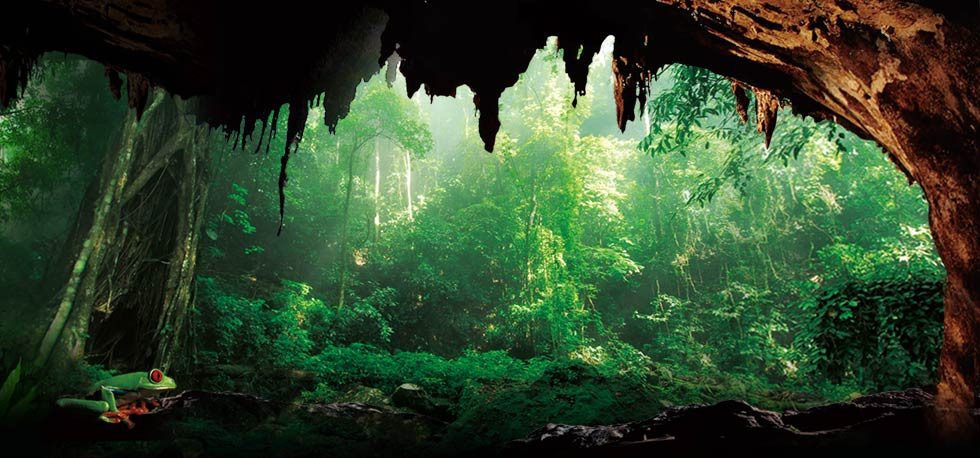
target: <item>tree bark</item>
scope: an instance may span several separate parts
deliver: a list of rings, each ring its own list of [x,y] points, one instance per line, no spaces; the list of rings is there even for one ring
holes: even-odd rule
[[[381,182],[380,161],[380,143],[378,139],[375,139],[375,172],[374,201],[374,209],[375,211],[373,223],[373,241],[376,245],[379,239],[380,225],[380,186]]]
[[[197,245],[207,193],[207,128],[198,125],[192,114],[194,103],[173,98],[156,90],[140,122],[134,109],[127,114],[117,152],[107,155],[99,181],[96,206],[83,205],[79,212],[93,212],[92,218],[81,215],[67,246],[77,253],[72,256],[74,267],[68,275],[65,288],[51,324],[42,341],[35,364],[42,368],[56,351],[72,362],[89,356],[112,367],[142,370],[152,366],[169,369],[178,358],[179,342],[192,296]]]
[[[407,212],[409,221],[413,221],[414,217],[413,201],[412,196],[412,179],[411,156],[409,151],[405,150],[404,154],[405,172],[406,195],[407,205]]]
[[[524,270],[522,290],[523,301],[525,305],[534,302],[534,287],[532,251],[536,248],[537,238],[537,227],[538,221],[537,212],[538,208],[537,191],[536,173],[532,170],[531,181],[531,185],[530,208],[525,222],[524,235],[524,249],[523,258]]]
[[[341,270],[338,303],[338,308],[342,308],[345,303],[346,287],[348,271],[348,226],[353,186],[354,164],[357,151],[360,148],[352,148],[348,161],[348,170],[345,194],[344,206],[342,216],[340,250],[340,264]]]
[[[178,132],[181,137],[183,170],[180,181],[177,199],[178,224],[175,236],[173,254],[170,263],[161,315],[156,326],[155,338],[158,343],[153,366],[167,370],[177,362],[175,356],[180,353],[180,340],[184,331],[189,307],[192,301],[198,247],[209,187],[207,168],[209,162],[208,131],[203,127],[187,124],[195,121],[184,119]],[[188,117],[187,101],[178,101],[179,112]]]
[[[33,366],[38,369],[43,368],[48,362],[56,345],[60,341],[72,314],[86,318],[80,320],[76,318],[76,324],[64,339],[65,354],[74,359],[81,359],[84,355],[78,349],[84,345],[90,307],[82,301],[76,301],[81,290],[83,294],[91,285],[90,278],[97,274],[105,241],[105,223],[114,201],[126,183],[126,175],[132,159],[132,152],[138,126],[134,112],[130,111],[125,118],[118,156],[114,158],[108,158],[103,167],[103,171],[96,179],[100,181],[100,193],[91,224],[86,233],[76,256],[65,287],[53,319],[41,341]]]

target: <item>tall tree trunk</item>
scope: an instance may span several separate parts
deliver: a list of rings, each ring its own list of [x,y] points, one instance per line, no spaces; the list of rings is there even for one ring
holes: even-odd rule
[[[357,148],[353,148],[349,156],[346,189],[344,206],[342,215],[340,253],[340,259],[341,271],[338,304],[338,308],[343,307],[345,302],[346,287],[349,261],[347,256],[348,246],[348,226],[353,185],[354,164]]]
[[[73,266],[69,273],[54,317],[41,343],[35,363],[39,367],[47,363],[55,352],[63,353],[68,361],[83,359],[87,354],[108,365],[137,370],[153,366],[169,369],[178,358],[179,345],[193,291],[197,246],[207,192],[207,127],[199,126],[190,114],[194,109],[193,103],[168,96],[162,91],[155,91],[140,122],[133,110],[126,116],[117,153],[107,155],[96,189],[97,204],[83,206],[69,244]]]
[[[186,135],[185,148],[182,152],[183,171],[179,186],[177,197],[178,227],[174,238],[174,248],[169,267],[162,313],[157,321],[155,336],[158,343],[153,366],[168,369],[175,363],[173,356],[180,353],[180,340],[185,329],[189,306],[192,300],[198,247],[202,224],[205,218],[205,210],[209,188],[207,168],[209,160],[208,141],[208,132],[206,128],[195,126],[183,126],[181,134]],[[186,109],[181,106],[180,113],[186,113]]]
[[[91,312],[91,305],[78,300],[79,292],[86,279],[97,276],[99,272],[100,256],[103,250],[105,233],[104,227],[110,211],[126,183],[127,174],[132,158],[133,145],[139,126],[134,110],[130,110],[125,119],[117,157],[107,157],[101,173],[96,179],[100,181],[98,202],[94,210],[94,216],[76,256],[53,319],[43,337],[33,367],[40,369],[46,365],[59,341],[63,342],[65,355],[73,359],[80,359],[84,356],[78,349],[83,348],[88,327],[88,318]],[[69,329],[69,334],[62,338],[73,312],[76,318],[74,329]],[[157,108],[159,101],[155,100],[147,111],[149,115]],[[90,265],[90,259],[95,259]]]
[[[373,241],[375,244],[378,242],[380,229],[380,185],[381,181],[380,160],[380,140],[376,139],[375,142],[375,175],[374,198],[374,209],[375,211],[373,225]]]
[[[536,225],[538,204],[536,190],[536,184],[534,176],[532,174],[532,184],[531,207],[525,223],[524,238],[524,266],[523,285],[522,290],[525,304],[529,304],[533,300],[532,253],[536,239]]]
[[[411,222],[414,218],[413,200],[412,197],[412,180],[411,157],[409,151],[405,150],[404,154],[405,168],[405,179],[406,189],[407,207],[408,217]]]

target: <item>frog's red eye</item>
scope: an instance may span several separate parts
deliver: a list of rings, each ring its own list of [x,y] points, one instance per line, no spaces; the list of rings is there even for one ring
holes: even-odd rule
[[[163,377],[163,373],[158,369],[154,369],[150,371],[149,376],[150,381],[154,383],[159,383],[162,381]]]

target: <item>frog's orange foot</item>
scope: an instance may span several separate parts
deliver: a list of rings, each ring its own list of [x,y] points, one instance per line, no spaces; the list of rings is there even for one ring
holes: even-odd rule
[[[123,421],[127,418],[134,415],[140,415],[148,413],[149,409],[145,404],[140,401],[138,401],[131,404],[120,407],[117,412],[107,412],[106,415],[118,418]]]
[[[120,410],[124,412],[128,415],[140,415],[148,413],[150,409],[147,406],[146,402],[142,400],[139,400],[138,403],[134,403]]]
[[[130,412],[127,410],[118,410],[120,411],[107,412],[103,414],[100,418],[108,422],[114,423],[118,423],[122,422],[126,424],[129,429],[132,429],[134,425],[132,421],[129,418]]]

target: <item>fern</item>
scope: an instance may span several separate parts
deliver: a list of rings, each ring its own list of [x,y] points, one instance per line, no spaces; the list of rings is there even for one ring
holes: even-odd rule
[[[5,426],[13,425],[20,422],[31,408],[31,404],[37,395],[37,386],[31,386],[27,393],[19,397],[15,396],[19,386],[23,387],[21,381],[24,370],[20,361],[11,372],[10,372],[0,387],[0,419]]]

